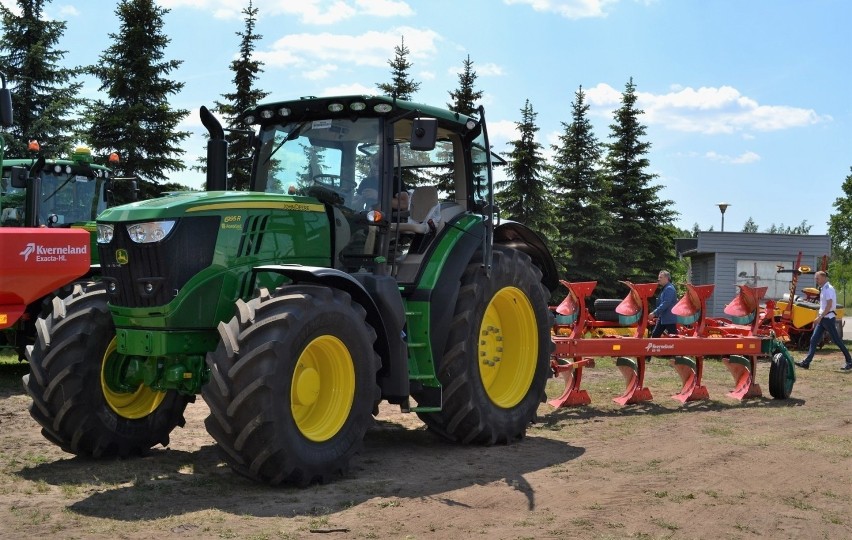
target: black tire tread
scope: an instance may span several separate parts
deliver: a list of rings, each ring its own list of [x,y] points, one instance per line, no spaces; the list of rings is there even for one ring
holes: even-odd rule
[[[428,428],[444,438],[464,444],[507,444],[524,437],[527,427],[534,419],[549,373],[549,359],[553,346],[550,336],[550,329],[553,323],[553,315],[547,307],[548,292],[541,282],[541,273],[523,252],[495,245],[491,272],[492,280],[504,280],[494,285],[482,273],[481,264],[476,256],[468,266],[462,278],[454,315],[451,323],[445,352],[439,362],[438,378],[444,387],[442,411],[417,413]],[[534,377],[527,395],[516,407],[508,411],[496,408],[486,396],[479,379],[477,361],[478,322],[482,315],[481,311],[491,299],[495,289],[510,284],[523,289],[532,304],[538,324],[538,338],[541,345]]]
[[[170,432],[176,427],[185,425],[183,410],[195,396],[182,396],[170,391],[156,411],[144,418],[132,420],[119,417],[106,404],[100,385],[100,362],[109,341],[115,332],[107,305],[107,295],[101,284],[84,286],[77,284],[66,298],[53,298],[53,309],[36,323],[37,334],[35,344],[28,346],[26,352],[31,372],[23,377],[24,389],[32,401],[28,411],[42,428],[42,435],[65,451],[80,456],[95,457],[143,455],[157,444],[168,445]]]
[[[204,422],[208,432],[218,444],[232,469],[243,476],[273,485],[284,483],[307,485],[314,482],[324,482],[347,470],[351,457],[360,449],[366,429],[372,422],[372,412],[380,399],[380,390],[375,378],[381,363],[373,348],[377,333],[366,321],[366,310],[343,291],[315,285],[290,285],[279,288],[273,295],[266,288],[248,302],[237,300],[234,315],[230,321],[219,325],[220,343],[216,350],[208,354],[207,363],[211,372],[211,382],[201,391],[211,413]],[[299,444],[305,444],[292,421],[288,405],[268,407],[264,403],[278,403],[289,400],[282,390],[283,374],[268,370],[297,360],[284,353],[303,329],[303,322],[323,310],[332,310],[337,318],[350,317],[350,322],[360,321],[360,325],[352,324],[367,357],[353,359],[364,364],[363,378],[356,381],[355,397],[349,419],[339,433],[329,441],[313,446],[322,447],[323,459],[307,454]]]

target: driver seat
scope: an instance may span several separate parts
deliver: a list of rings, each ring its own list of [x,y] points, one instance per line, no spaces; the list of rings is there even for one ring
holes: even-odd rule
[[[437,186],[432,185],[415,187],[409,205],[409,214],[408,221],[398,224],[399,233],[429,234],[436,232],[441,219],[440,206]]]

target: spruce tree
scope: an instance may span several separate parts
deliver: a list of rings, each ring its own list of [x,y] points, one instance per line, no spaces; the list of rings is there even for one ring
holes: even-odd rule
[[[3,23],[2,35],[0,39],[0,63],[13,89],[13,106],[15,113],[15,125],[10,128],[11,136],[7,137],[6,157],[26,157],[28,140],[36,140],[40,143],[42,152],[46,157],[67,157],[76,138],[74,113],[84,102],[79,96],[82,84],[75,81],[81,73],[81,68],[71,68],[62,64],[67,52],[56,47],[66,28],[66,22],[45,19],[43,11],[45,0],[17,0],[21,15],[16,15],[7,7],[0,3],[0,17]]]
[[[610,190],[608,199],[609,209],[612,216],[616,242],[616,271],[619,278],[637,282],[654,281],[660,269],[668,268],[675,261],[674,242],[671,226],[677,213],[672,208],[672,201],[659,199],[658,193],[663,187],[652,183],[657,175],[648,172],[649,160],[645,157],[651,147],[650,143],[642,140],[646,133],[646,127],[639,122],[639,116],[645,112],[636,108],[635,85],[630,77],[622,95],[621,107],[614,112],[614,123],[610,125],[610,142],[606,146],[605,172]]]
[[[832,255],[847,263],[852,263],[852,167],[850,167],[850,174],[847,175],[841,186],[843,196],[839,197],[834,201],[833,206],[837,211],[829,217],[828,228],[832,244]]]
[[[557,213],[554,220],[558,233],[555,245],[557,264],[561,274],[569,281],[599,281],[594,295],[601,297],[611,297],[616,294],[615,253],[617,243],[614,239],[612,226],[608,212],[607,191],[605,180],[599,169],[601,149],[588,117],[589,106],[585,101],[585,94],[580,86],[572,103],[572,123],[561,123],[565,131],[559,137],[559,144],[552,147],[554,151],[554,162],[552,168],[552,181],[557,199]]]
[[[463,68],[458,76],[459,86],[456,90],[448,92],[453,102],[447,104],[449,110],[468,116],[475,114],[477,112],[476,101],[482,98],[483,91],[474,89],[477,75],[473,68],[473,62],[468,54],[463,64]]]
[[[833,204],[836,212],[829,217],[828,230],[831,240],[831,254],[830,273],[832,280],[838,287],[838,294],[842,289],[845,298],[846,285],[852,272],[852,167],[850,167],[850,174],[846,176],[841,187],[843,195],[835,200]],[[841,303],[846,301],[841,299]]]
[[[88,67],[89,72],[101,81],[99,89],[107,95],[107,100],[97,100],[87,108],[85,117],[88,125],[85,138],[95,151],[106,153],[117,151],[122,161],[116,168],[117,175],[136,177],[143,181],[159,182],[167,180],[166,171],[182,171],[185,167],[180,157],[185,152],[180,143],[189,136],[188,132],[176,130],[179,122],[188,114],[187,110],[170,108],[168,99],[182,89],[183,83],[170,80],[166,77],[183,62],[164,59],[164,51],[170,40],[163,31],[163,16],[169,11],[157,6],[153,0],[122,0],[115,10],[120,22],[120,32],[108,34],[113,42],[100,57],[98,64]]]
[[[262,62],[252,59],[252,54],[255,49],[255,42],[263,37],[255,33],[258,9],[250,3],[242,11],[245,17],[245,26],[243,32],[235,32],[240,38],[239,57],[231,62],[230,67],[233,74],[234,91],[221,95],[227,101],[216,101],[214,110],[224,116],[228,129],[239,130],[245,128],[237,123],[238,116],[246,110],[254,106],[270,93],[256,88],[254,85],[262,71]],[[225,136],[229,143],[228,165],[229,188],[237,190],[247,190],[250,184],[251,158],[252,151],[249,138],[244,133],[228,132]]]
[[[758,226],[751,216],[747,221],[745,222],[743,227],[742,232],[749,233],[758,233]]]
[[[512,149],[508,154],[507,179],[494,183],[497,190],[496,197],[502,218],[517,221],[526,225],[540,234],[547,240],[552,239],[556,231],[552,221],[552,203],[547,184],[543,177],[547,165],[542,155],[542,145],[535,140],[535,134],[539,129],[535,122],[537,115],[528,99],[521,111],[521,122],[516,122],[521,138],[508,142]]]
[[[484,92],[475,90],[474,86],[477,76],[473,68],[473,62],[468,55],[463,64],[463,70],[458,74],[459,86],[456,90],[448,92],[453,101],[447,104],[449,110],[468,116],[478,114],[478,108],[474,103],[481,98]],[[445,198],[451,199],[455,198],[453,166],[439,168],[437,173],[433,174],[433,178],[439,190]],[[438,157],[443,161],[449,162],[453,161],[452,151],[442,152]]]
[[[408,61],[408,57],[410,50],[404,45],[404,36],[402,36],[400,45],[394,48],[395,56],[392,60],[388,60],[388,63],[391,68],[391,82],[387,83],[377,83],[377,87],[386,95],[399,99],[409,101],[419,88],[421,84],[413,80],[409,75],[409,71],[413,65]]]

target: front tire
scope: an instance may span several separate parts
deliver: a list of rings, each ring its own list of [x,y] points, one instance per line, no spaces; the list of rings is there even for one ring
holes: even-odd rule
[[[130,393],[111,390],[105,382],[104,372],[121,359],[116,352],[116,333],[107,303],[107,295],[102,285],[91,285],[87,291],[77,284],[70,295],[64,298],[54,297],[52,308],[46,317],[36,322],[36,343],[28,347],[26,352],[31,372],[23,377],[25,391],[34,400],[29,410],[33,418],[41,425],[43,435],[69,453],[94,457],[141,455],[157,444],[168,445],[170,433],[174,428],[185,424],[183,413],[187,404],[195,396],[183,396],[173,392],[157,392],[142,385]]]
[[[367,429],[372,422],[372,411],[380,399],[380,390],[376,382],[379,360],[373,349],[376,333],[365,321],[366,311],[343,291],[320,286],[294,285],[280,288],[273,296],[263,288],[259,296],[247,302],[238,299],[235,318],[219,325],[220,345],[206,357],[212,379],[202,390],[211,412],[205,422],[208,431],[223,450],[230,465],[237,472],[253,479],[274,485],[285,483],[306,485],[316,481],[323,482],[347,469],[350,459],[360,447]]]
[[[483,444],[508,443],[523,437],[539,406],[550,371],[549,362],[552,345],[549,332],[554,320],[547,306],[548,292],[541,282],[541,274],[526,255],[516,250],[494,246],[490,279],[477,261],[471,263],[463,274],[455,311],[443,357],[439,364],[438,378],[443,387],[443,403],[441,412],[417,413],[429,428],[446,438],[454,441]]]

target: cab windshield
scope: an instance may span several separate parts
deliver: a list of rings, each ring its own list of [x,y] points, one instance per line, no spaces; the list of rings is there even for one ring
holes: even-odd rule
[[[39,199],[38,225],[46,225],[50,222],[55,226],[67,225],[95,220],[96,216],[106,208],[103,193],[105,178],[88,178],[88,177],[65,172],[42,171],[40,175],[41,179],[41,191]],[[12,187],[8,170],[5,169],[3,177],[0,181],[0,226],[23,226],[26,222],[26,189]]]
[[[298,122],[266,127],[261,131],[256,173],[256,184],[269,193],[284,193],[316,196],[353,209],[359,204],[357,199],[367,182],[378,181],[378,161],[381,124],[379,118],[361,118],[356,121],[339,119]]]

